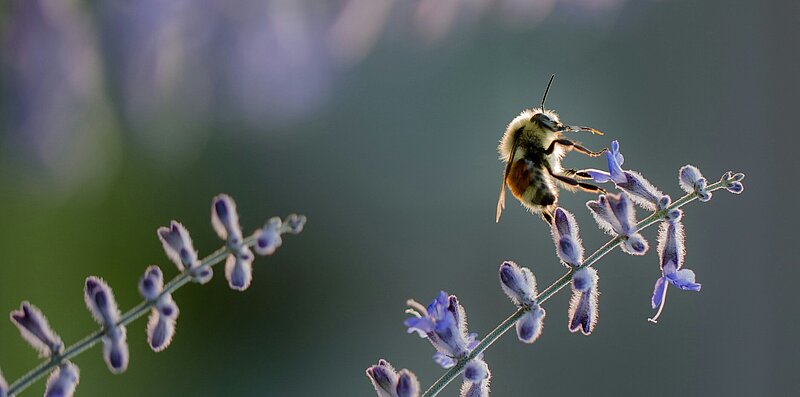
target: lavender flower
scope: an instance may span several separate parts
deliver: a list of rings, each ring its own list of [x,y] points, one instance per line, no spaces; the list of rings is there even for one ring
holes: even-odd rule
[[[220,238],[225,240],[231,254],[227,257],[225,265],[225,274],[231,288],[240,291],[244,291],[250,286],[252,279],[252,264],[254,257],[248,246],[244,245],[235,202],[230,196],[221,193],[212,200],[212,226]]]
[[[70,362],[66,361],[54,370],[48,379],[44,397],[72,397],[79,382],[80,372],[77,366]]]
[[[100,278],[91,276],[86,279],[84,296],[87,307],[97,322],[102,325],[105,334],[102,339],[104,348],[103,353],[104,359],[110,371],[116,374],[123,372],[127,369],[129,358],[129,352],[126,340],[126,328],[122,325],[118,325],[120,318],[120,313],[111,288]]]
[[[153,351],[159,352],[167,348],[170,344],[175,332],[176,321],[179,314],[179,310],[170,293],[162,293],[164,285],[163,280],[163,275],[159,267],[155,266],[150,266],[146,270],[144,275],[140,281],[139,290],[143,297],[149,301],[155,301],[155,305],[151,310],[147,326],[147,335],[148,343]]]
[[[489,397],[489,386],[491,374],[487,365],[482,359],[473,359],[466,364],[464,372],[464,382],[461,389],[460,397]]]
[[[264,227],[256,232],[257,240],[255,247],[255,251],[260,255],[272,255],[282,244],[281,232],[282,226],[282,220],[278,217],[273,217],[267,221]],[[303,229],[301,224],[298,229]]]
[[[583,261],[584,249],[579,236],[579,230],[578,225],[571,213],[559,207],[554,211],[554,221],[551,225],[551,232],[556,248],[557,254],[562,261],[572,266],[579,266]]]
[[[664,195],[640,174],[638,172],[627,170],[623,170],[621,166],[624,162],[624,158],[619,149],[619,144],[616,140],[611,142],[611,147],[606,153],[609,172],[593,169],[585,170],[595,182],[602,183],[610,181],[614,182],[617,187],[630,194],[633,201],[645,209],[652,210],[656,209],[659,201]]]
[[[419,393],[419,383],[414,373],[406,369],[397,372],[386,360],[380,359],[378,364],[367,368],[366,373],[377,393],[378,397],[418,397]]]
[[[591,334],[597,322],[598,311],[597,307],[598,291],[598,278],[596,270],[589,267],[576,271],[572,279],[572,288],[573,294],[570,303],[568,314],[569,318],[568,329],[572,332],[580,331],[585,335]]]
[[[726,189],[730,192],[736,194],[741,194],[743,191],[743,185],[741,182],[745,176],[743,173],[739,173],[733,174],[729,170],[723,177],[726,182]]]
[[[458,360],[467,354],[477,345],[476,334],[467,334],[466,317],[464,309],[459,303],[457,297],[441,291],[437,297],[427,308],[413,300],[409,300],[407,304],[412,308],[406,311],[414,316],[408,319],[403,323],[408,327],[407,333],[417,332],[420,337],[428,339],[437,351],[433,359],[444,368],[449,368],[455,365]]]
[[[652,299],[652,305],[653,309],[659,308],[656,315],[648,320],[656,323],[658,318],[662,312],[664,307],[668,283],[673,285],[683,290],[700,291],[702,285],[695,282],[695,275],[693,271],[688,269],[682,269],[685,253],[683,227],[679,218],[673,220],[662,222],[659,229],[658,239],[659,243],[658,247],[660,263],[662,275],[655,283],[654,292]]]
[[[505,261],[500,266],[500,279],[502,288],[516,306],[530,308],[516,323],[517,334],[519,339],[525,343],[532,343],[536,341],[541,334],[544,318],[546,314],[545,310],[537,303],[535,299],[537,295],[536,280],[530,269],[524,267],[520,268],[517,264],[511,261]]]
[[[187,271],[195,282],[204,284],[211,280],[213,276],[213,270],[207,266],[203,266],[194,249],[190,235],[184,226],[180,223],[172,220],[169,227],[160,227],[157,231],[160,240],[169,259],[173,261],[181,272]]]
[[[10,320],[17,326],[22,336],[34,349],[38,351],[41,357],[50,357],[54,355],[59,355],[63,352],[64,346],[61,339],[51,328],[46,318],[38,308],[26,301],[21,303],[21,309],[10,312]]]
[[[623,242],[621,246],[624,252],[634,255],[643,255],[648,249],[648,243],[637,230],[634,209],[629,202],[628,196],[624,191],[618,195],[608,194],[599,196],[597,201],[590,201],[585,204],[589,209],[600,227],[608,233],[612,235],[616,234],[624,238]]]
[[[713,197],[711,193],[707,191],[707,180],[701,173],[698,168],[692,165],[684,165],[679,171],[679,185],[686,193],[696,193],[700,201],[705,202],[709,201]]]
[[[0,397],[7,397],[8,395],[8,385],[5,379],[2,374],[2,371],[0,371]]]

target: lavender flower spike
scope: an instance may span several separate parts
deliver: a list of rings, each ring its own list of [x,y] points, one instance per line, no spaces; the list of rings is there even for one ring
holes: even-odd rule
[[[64,347],[62,340],[51,328],[46,318],[38,308],[26,301],[21,303],[20,309],[10,312],[10,320],[17,326],[22,336],[34,349],[38,351],[41,357],[49,357],[62,354]]]
[[[213,276],[213,272],[211,268],[207,266],[202,266],[193,245],[190,235],[184,226],[180,223],[172,220],[169,227],[160,227],[157,231],[158,236],[162,243],[166,254],[176,265],[180,272],[188,271],[194,281],[203,284],[207,283]]]
[[[655,323],[661,314],[665,304],[668,283],[673,285],[683,290],[701,291],[701,284],[695,282],[695,275],[693,271],[688,269],[682,269],[685,253],[683,227],[678,218],[676,219],[661,223],[658,236],[659,245],[658,247],[662,276],[655,282],[654,293],[652,299],[652,305],[653,309],[658,308],[656,315],[648,320]]]
[[[634,171],[627,170],[623,170],[621,166],[624,162],[624,158],[620,152],[619,142],[615,140],[611,142],[611,147],[606,153],[609,171],[607,172],[594,169],[585,170],[595,182],[602,183],[610,181],[614,182],[617,187],[630,194],[635,203],[648,210],[653,210],[657,208],[659,201],[664,195],[640,174]]]
[[[105,334],[102,339],[104,359],[110,371],[116,374],[124,372],[127,368],[129,359],[129,352],[126,340],[126,327],[117,324],[120,319],[120,313],[111,288],[100,278],[89,276],[85,283],[85,300],[87,307],[97,322],[102,325]]]
[[[649,248],[647,241],[638,233],[633,206],[629,202],[629,196],[624,191],[618,195],[608,194],[599,196],[597,201],[589,201],[586,204],[600,227],[610,234],[615,234],[625,237],[621,246],[624,252],[634,255],[643,255]]]
[[[44,397],[72,397],[79,382],[80,372],[77,366],[71,362],[67,361],[54,370],[48,379]]]
[[[8,397],[8,390],[9,388],[7,383],[5,379],[2,374],[2,371],[0,371],[0,397]]]
[[[551,226],[551,232],[556,248],[557,254],[562,261],[571,266],[580,266],[583,261],[584,249],[580,239],[578,225],[571,213],[559,207],[554,211],[554,221]]]
[[[146,271],[140,282],[139,289],[143,297],[149,301],[157,300],[151,311],[146,328],[148,343],[153,351],[159,352],[167,348],[170,344],[174,335],[176,322],[179,312],[178,307],[169,293],[162,294],[163,288],[163,274],[158,266],[149,266]]]
[[[243,244],[243,238],[235,202],[231,197],[225,194],[220,194],[212,199],[212,226],[220,238],[225,240],[231,254],[227,257],[225,265],[225,274],[231,288],[239,291],[243,291],[250,287],[252,279],[252,264],[254,256],[249,247]]]
[[[385,360],[381,359],[378,364],[367,368],[366,373],[377,393],[378,397],[419,397],[419,383],[414,373],[406,369],[396,372],[392,366]]]
[[[570,307],[568,312],[569,318],[568,329],[572,332],[580,331],[585,335],[591,334],[597,322],[598,311],[597,307],[598,289],[598,279],[597,272],[593,268],[587,267],[578,271],[573,275],[572,284],[573,294],[570,303]]]
[[[433,359],[444,368],[449,368],[455,365],[458,359],[464,356],[477,345],[476,334],[467,334],[466,319],[465,311],[458,301],[457,297],[453,295],[448,296],[443,290],[427,308],[412,300],[407,302],[411,309],[406,311],[414,316],[408,319],[403,323],[408,327],[407,333],[417,332],[420,337],[428,339],[437,351]]]
[[[474,359],[466,364],[464,372],[464,382],[461,389],[460,397],[489,397],[489,386],[491,374],[486,363],[480,359]]]

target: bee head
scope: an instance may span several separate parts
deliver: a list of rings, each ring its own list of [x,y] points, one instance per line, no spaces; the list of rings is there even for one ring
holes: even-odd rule
[[[531,115],[530,121],[536,124],[542,128],[552,131],[561,131],[564,127],[561,123],[558,117],[555,113],[549,111],[545,111],[541,109],[535,109],[532,117]]]

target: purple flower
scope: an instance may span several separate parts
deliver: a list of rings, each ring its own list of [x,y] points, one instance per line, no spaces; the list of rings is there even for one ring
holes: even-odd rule
[[[554,211],[554,221],[551,225],[551,232],[559,258],[567,264],[574,266],[579,266],[583,261],[584,249],[578,233],[579,233],[578,225],[571,213],[559,207]]]
[[[160,227],[157,231],[158,236],[162,243],[166,254],[176,265],[180,272],[188,271],[194,281],[203,284],[207,283],[213,276],[213,272],[211,268],[207,266],[203,266],[201,261],[198,258],[197,253],[194,249],[190,235],[184,226],[178,222],[173,220],[168,227]]]
[[[606,153],[609,172],[593,169],[585,170],[595,182],[602,183],[610,181],[614,182],[617,187],[630,194],[633,201],[645,209],[652,210],[656,209],[659,201],[664,195],[642,176],[638,172],[627,170],[623,170],[621,166],[624,162],[624,158],[619,149],[619,144],[616,140],[611,142],[611,147]]]
[[[600,227],[610,234],[622,236],[624,239],[621,245],[622,249],[627,253],[634,255],[643,255],[648,249],[648,243],[638,231],[636,224],[634,209],[630,204],[628,194],[622,191],[619,195],[609,194],[599,196],[597,201],[590,201],[585,204],[589,209]]]
[[[593,330],[597,321],[598,311],[597,307],[598,291],[598,278],[596,270],[588,267],[577,271],[573,276],[572,281],[572,288],[573,294],[570,303],[568,314],[569,318],[568,329],[572,332],[576,332],[580,330],[584,335],[589,335]]]
[[[669,283],[683,290],[700,291],[702,285],[695,282],[695,275],[693,271],[688,269],[682,269],[685,253],[683,227],[679,220],[661,222],[659,230],[658,239],[659,243],[658,247],[662,276],[655,282],[654,293],[652,299],[652,305],[653,309],[659,308],[656,315],[648,320],[656,322],[664,308],[667,289]]]
[[[518,339],[523,342],[529,344],[533,343],[538,339],[542,332],[543,326],[543,321],[546,315],[546,311],[541,306],[537,305],[531,308],[531,310],[525,313],[516,323],[516,328]]]
[[[70,362],[66,361],[54,370],[48,379],[44,397],[72,397],[79,382],[80,372],[77,366]]]
[[[51,328],[46,318],[38,308],[26,301],[21,303],[20,309],[10,312],[10,320],[17,326],[22,336],[33,348],[39,352],[41,357],[48,357],[61,354],[64,348],[62,340]]]
[[[392,366],[386,360],[380,359],[378,364],[367,368],[366,373],[377,393],[378,397],[417,397],[419,394],[419,383],[414,373],[406,369],[396,372]]]
[[[511,261],[505,261],[500,266],[500,276],[501,286],[513,303],[520,307],[528,308],[529,310],[517,321],[516,326],[518,338],[525,343],[532,343],[540,336],[543,325],[543,320],[545,316],[545,310],[536,303],[537,290],[535,277],[529,269],[524,267],[520,268],[517,264]]]
[[[139,289],[143,297],[149,301],[156,300],[155,304],[151,311],[146,328],[148,343],[153,351],[158,352],[167,348],[170,344],[175,332],[175,326],[179,311],[178,307],[169,293],[162,293],[164,285],[162,271],[156,266],[150,266],[146,270],[144,275],[140,281]]]
[[[453,295],[448,296],[443,290],[427,308],[412,300],[407,301],[411,308],[408,312],[415,315],[404,322],[408,333],[416,332],[420,337],[428,339],[438,352],[433,359],[444,368],[450,368],[477,345],[476,334],[467,334],[466,319],[465,311],[458,301],[457,297]]]
[[[467,363],[464,370],[464,382],[461,389],[460,396],[463,397],[489,397],[489,386],[491,374],[487,364],[481,359],[476,358]]]
[[[227,246],[231,253],[226,259],[225,268],[225,274],[231,288],[240,291],[244,291],[250,286],[252,279],[252,264],[254,257],[249,247],[243,244],[243,238],[235,202],[229,195],[221,194],[212,199],[212,225],[219,237],[226,240]]]
[[[512,302],[518,306],[529,306],[534,304],[537,293],[536,280],[530,269],[524,267],[520,268],[517,264],[512,261],[505,261],[500,265],[499,274],[502,288]]]
[[[118,325],[120,318],[120,313],[111,288],[100,278],[91,276],[86,279],[84,296],[87,307],[97,322],[102,325],[105,334],[102,338],[104,348],[103,353],[104,359],[110,371],[116,374],[123,372],[127,369],[129,358],[129,351],[126,339],[126,328],[122,325]]]
[[[741,194],[743,191],[743,185],[740,181],[746,176],[742,173],[738,173],[734,174],[729,170],[723,177],[726,182],[726,189],[730,192],[736,194]]]
[[[263,228],[256,231],[256,240],[255,251],[260,255],[272,255],[282,244],[282,239],[281,235],[283,224],[279,217],[274,217],[269,219]],[[302,230],[302,225],[298,227]]]
[[[679,171],[679,185],[686,193],[696,193],[700,201],[705,202],[709,201],[713,194],[707,190],[707,180],[701,173],[698,168],[692,165],[684,165]]]

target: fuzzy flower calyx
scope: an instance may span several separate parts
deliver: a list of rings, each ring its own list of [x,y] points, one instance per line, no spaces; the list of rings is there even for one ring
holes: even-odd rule
[[[84,296],[87,307],[97,322],[102,325],[104,332],[102,339],[104,359],[110,371],[116,374],[123,372],[127,369],[129,358],[129,351],[126,339],[126,328],[118,323],[120,319],[120,313],[111,288],[100,278],[89,276],[85,283],[85,292]]]

